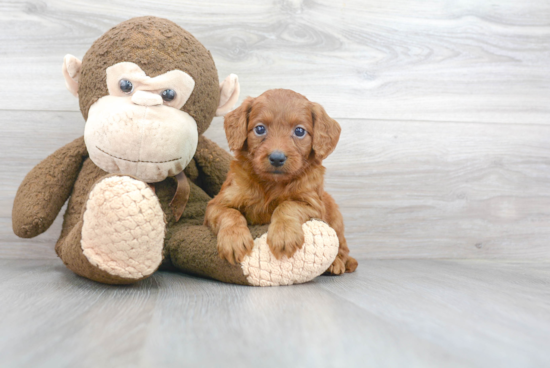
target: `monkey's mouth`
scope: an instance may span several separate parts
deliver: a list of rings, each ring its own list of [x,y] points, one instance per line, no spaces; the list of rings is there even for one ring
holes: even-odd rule
[[[136,160],[132,160],[116,156],[109,153],[97,146],[96,147],[97,149],[102,152],[116,159],[134,163],[157,163],[155,164],[162,163],[166,163],[180,160],[184,157],[181,157],[169,160],[161,161],[154,161]]]

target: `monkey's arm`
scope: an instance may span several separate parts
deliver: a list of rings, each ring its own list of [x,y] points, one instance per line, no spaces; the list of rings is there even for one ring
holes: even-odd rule
[[[229,153],[220,147],[214,142],[203,136],[200,136],[196,152],[194,158],[198,168],[201,187],[209,196],[213,197],[218,194],[223,184],[226,179],[232,157]]]
[[[26,175],[17,192],[14,202],[12,214],[12,224],[14,232],[18,237],[29,238],[34,237],[46,231],[52,224],[64,203],[70,195],[84,159],[88,156],[83,137],[81,137],[59,149],[36,166]]]

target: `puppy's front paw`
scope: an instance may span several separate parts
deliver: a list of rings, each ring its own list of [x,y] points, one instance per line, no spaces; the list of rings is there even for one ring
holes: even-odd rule
[[[297,250],[301,248],[304,242],[304,235],[301,224],[295,221],[289,222],[275,221],[270,224],[268,229],[267,242],[273,255],[278,259],[282,259],[282,256],[292,257]]]
[[[254,241],[248,228],[246,227],[238,226],[223,229],[218,232],[217,239],[217,245],[219,256],[232,264],[241,263],[246,255],[250,254],[254,245]]]

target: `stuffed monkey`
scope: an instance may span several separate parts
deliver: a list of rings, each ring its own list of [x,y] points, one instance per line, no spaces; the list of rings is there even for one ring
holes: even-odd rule
[[[206,204],[219,190],[226,176],[232,156],[202,135],[214,117],[230,111],[238,99],[239,85],[236,75],[231,75],[219,85],[216,67],[209,51],[190,34],[171,21],[153,17],[129,19],[109,30],[94,43],[81,61],[70,55],[65,56],[62,69],[68,90],[79,98],[80,109],[86,122],[83,136],[56,151],[30,171],[18,189],[13,208],[13,229],[18,236],[28,238],[36,236],[48,229],[68,199],[61,235],[55,247],[56,252],[69,269],[81,276],[107,284],[129,284],[146,278],[159,268],[177,270],[236,284],[265,286],[306,282],[323,273],[332,263],[338,250],[338,241],[335,232],[323,222],[312,220],[304,224],[305,244],[292,258],[274,259],[265,241],[267,226],[250,226],[251,232],[256,239],[254,251],[241,264],[232,265],[218,256],[215,236],[203,223]]]

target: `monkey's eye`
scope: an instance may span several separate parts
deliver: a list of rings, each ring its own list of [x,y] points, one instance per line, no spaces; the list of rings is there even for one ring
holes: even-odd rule
[[[175,91],[171,89],[166,89],[168,90],[164,90],[161,94],[163,100],[167,102],[174,100],[176,93]]]
[[[296,127],[294,131],[294,135],[299,138],[303,138],[305,136],[306,132],[306,130],[302,127]]]
[[[260,124],[255,127],[254,126],[254,131],[257,136],[262,136],[266,134],[266,128],[265,126]]]
[[[128,93],[132,92],[133,88],[133,84],[130,81],[123,79],[121,81],[120,79],[119,86],[120,88],[123,92]]]

